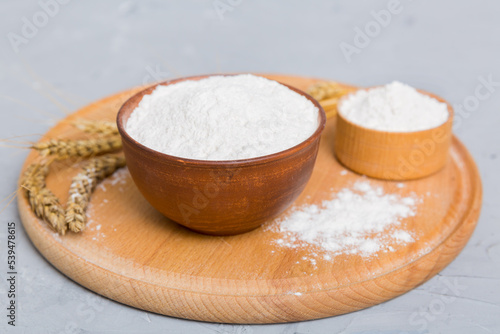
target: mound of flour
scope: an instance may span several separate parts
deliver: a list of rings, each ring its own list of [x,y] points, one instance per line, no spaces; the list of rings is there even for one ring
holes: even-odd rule
[[[400,82],[395,81],[387,85],[366,90],[361,90],[348,96],[339,107],[339,113],[348,120],[358,125],[375,130],[395,132],[408,132],[424,130],[436,127],[446,122],[449,115],[446,104],[419,92],[414,88]]]
[[[244,159],[267,155],[288,149],[304,141],[314,133],[318,126],[318,110],[313,103],[301,95],[274,81],[252,75],[247,74],[232,76],[215,76],[197,81],[189,80],[166,86],[159,86],[149,95],[145,95],[126,123],[126,130],[130,136],[145,146],[163,153],[184,158],[204,160],[231,160]]]
[[[373,186],[369,181],[358,181],[351,187],[341,189],[332,199],[323,201],[320,205],[308,205],[296,208],[287,216],[276,220],[268,225],[266,229],[278,233],[274,243],[279,246],[293,248],[313,247],[324,252],[326,260],[341,254],[356,254],[362,256],[370,256],[380,251],[394,251],[393,246],[414,242],[412,235],[400,227],[401,221],[406,218],[415,216],[418,199],[412,196],[402,197],[397,194],[385,193],[382,187]]]

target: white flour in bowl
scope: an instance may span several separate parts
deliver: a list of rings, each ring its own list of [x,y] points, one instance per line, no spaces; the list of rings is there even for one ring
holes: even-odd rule
[[[350,188],[341,189],[332,199],[323,201],[320,205],[308,205],[297,208],[284,218],[279,219],[267,226],[267,230],[277,232],[278,236],[275,240],[276,245],[291,248],[313,247],[324,252],[325,260],[341,254],[355,254],[363,256],[370,256],[380,251],[394,251],[393,246],[413,242],[415,237],[400,227],[401,221],[406,218],[415,216],[418,199],[412,196],[402,197],[396,194],[388,194],[380,187],[373,187],[369,181],[358,181]]]
[[[346,97],[339,107],[339,113],[346,119],[357,125],[375,130],[395,132],[409,132],[430,129],[441,125],[446,122],[449,116],[447,105],[429,96],[422,94],[415,89],[405,84],[396,81],[387,85],[366,90],[360,90]]]
[[[302,142],[311,136],[318,127],[318,108],[305,97],[274,81],[248,74],[232,76],[215,76],[197,81],[189,80],[166,86],[159,85],[150,95],[145,95],[126,123],[126,130],[130,136],[145,146],[162,153],[184,158],[203,160],[231,160],[244,159],[267,155],[288,149]]]

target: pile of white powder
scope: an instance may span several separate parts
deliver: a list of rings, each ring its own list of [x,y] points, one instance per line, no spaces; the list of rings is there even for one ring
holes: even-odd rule
[[[438,126],[446,122],[449,116],[447,105],[431,97],[418,92],[416,89],[402,83],[395,81],[385,86],[359,91],[346,97],[342,104],[339,107],[339,113],[346,119],[358,125],[375,130],[395,132],[409,132],[430,129]]]
[[[312,135],[318,127],[318,110],[313,103],[303,96],[274,81],[252,75],[247,74],[232,76],[214,76],[197,81],[189,80],[166,86],[159,85],[150,95],[145,95],[126,123],[126,130],[130,136],[145,146],[163,153],[184,158],[204,160],[231,160],[244,159],[267,155],[288,149],[302,142]]]
[[[296,248],[313,246],[320,250],[325,252],[325,259],[329,259],[336,255],[343,254],[357,254],[363,256],[369,256],[379,251],[394,251],[393,245],[403,244],[413,242],[414,238],[406,231],[400,228],[401,221],[406,218],[415,216],[417,200],[415,197],[402,197],[396,194],[386,194],[381,187],[374,187],[367,181],[359,181],[350,188],[345,188],[339,191],[334,198],[325,201],[320,205],[309,205],[295,209],[287,217],[274,221],[266,229],[279,233],[279,237],[275,241],[277,245],[290,248]]]

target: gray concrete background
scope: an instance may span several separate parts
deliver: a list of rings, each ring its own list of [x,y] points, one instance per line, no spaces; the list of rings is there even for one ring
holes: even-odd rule
[[[133,86],[174,77],[217,72],[268,72],[321,77],[361,85],[383,84],[396,79],[440,95],[455,104],[467,104],[469,110],[463,113],[455,132],[471,151],[479,166],[484,184],[484,203],[481,218],[473,237],[459,257],[439,275],[424,285],[392,301],[351,314],[322,320],[283,325],[255,326],[232,326],[194,322],[151,314],[102,298],[67,279],[44,260],[27,238],[22,228],[15,203],[0,213],[0,260],[1,275],[0,292],[1,315],[0,332],[19,333],[305,333],[500,333],[500,300],[499,169],[500,165],[499,124],[500,87],[493,87],[490,96],[473,97],[482,78],[500,82],[499,3],[485,0],[471,1],[400,1],[400,12],[391,16],[391,22],[373,33],[367,46],[361,44],[349,63],[339,48],[342,42],[354,45],[355,28],[374,27],[371,12],[388,9],[388,1],[260,1],[241,0],[201,1],[71,1],[63,5],[44,22],[43,7],[36,1],[0,0],[0,138],[34,135],[15,139],[19,141],[36,139],[64,115],[98,99]],[[17,328],[6,326],[6,224],[10,221],[17,222],[19,282]],[[15,190],[18,172],[28,151],[3,147],[0,151],[0,198],[6,197]],[[38,32],[23,30],[24,18],[33,24],[33,15],[38,21]],[[219,16],[214,5],[225,5],[226,11]],[[16,38],[16,48],[10,40]]]

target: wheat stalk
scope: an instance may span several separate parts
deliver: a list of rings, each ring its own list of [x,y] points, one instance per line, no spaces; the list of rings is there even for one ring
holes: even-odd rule
[[[93,134],[101,136],[111,136],[118,135],[119,133],[116,123],[107,121],[99,120],[88,120],[80,119],[72,123],[75,127],[84,132],[93,135]]]
[[[339,98],[346,94],[354,91],[354,89],[346,87],[336,82],[323,81],[317,83],[313,85],[308,89],[307,93],[317,100],[320,101],[335,98]]]
[[[31,148],[37,150],[42,157],[53,156],[60,160],[76,157],[80,157],[85,158],[111,152],[118,150],[122,148],[122,142],[120,136],[113,136],[104,138],[84,140],[58,140],[54,139],[44,142],[34,144]]]
[[[38,217],[49,223],[52,228],[61,235],[65,234],[67,227],[65,220],[64,211],[58,199],[46,186],[46,177],[49,171],[49,163],[34,163],[28,167],[24,174],[22,182],[22,188],[25,190],[28,200],[33,211]]]
[[[327,118],[330,118],[336,115],[338,103],[341,97],[354,91],[354,88],[347,87],[335,82],[323,81],[315,84],[310,87],[307,92],[314,98],[319,101],[326,114]]]
[[[92,194],[98,183],[114,173],[118,169],[125,166],[126,162],[124,156],[108,155],[92,159],[84,168],[82,172],[73,178],[69,193],[69,197],[66,209],[65,219],[71,231],[77,233],[81,231],[85,228],[86,220],[86,211]]]

